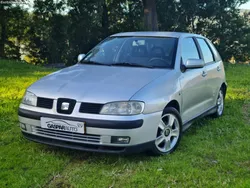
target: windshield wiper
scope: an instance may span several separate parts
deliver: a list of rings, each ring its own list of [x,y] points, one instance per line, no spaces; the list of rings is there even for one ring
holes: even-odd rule
[[[82,64],[89,64],[98,65],[111,66],[110,64],[106,64],[93,61],[85,61],[87,60],[83,61],[85,60],[79,62]]]
[[[125,62],[120,62],[122,63],[115,63],[110,65],[115,66],[125,66],[138,67],[153,68],[155,67],[151,66],[150,66],[138,64]]]

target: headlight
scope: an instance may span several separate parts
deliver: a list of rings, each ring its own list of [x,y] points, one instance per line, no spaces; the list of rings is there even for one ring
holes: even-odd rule
[[[144,108],[144,103],[142,102],[133,101],[130,101],[126,102],[114,102],[105,104],[102,109],[100,113],[100,114],[113,115],[134,115],[142,113],[142,112]]]
[[[36,106],[37,104],[37,96],[34,94],[28,91],[27,90],[23,98],[22,103],[27,105]]]

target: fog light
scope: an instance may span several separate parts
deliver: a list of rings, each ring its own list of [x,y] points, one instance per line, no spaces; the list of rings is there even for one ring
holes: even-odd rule
[[[26,130],[26,125],[22,123],[20,123],[20,128],[24,130]]]
[[[130,137],[124,136],[112,136],[111,139],[111,143],[122,144],[128,144],[130,141]]]

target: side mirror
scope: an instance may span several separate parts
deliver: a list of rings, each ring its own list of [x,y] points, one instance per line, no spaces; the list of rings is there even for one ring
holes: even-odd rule
[[[185,69],[190,69],[203,68],[205,64],[203,60],[201,59],[188,59],[184,65],[185,67]]]
[[[87,55],[83,54],[79,54],[78,57],[78,62],[79,62]]]

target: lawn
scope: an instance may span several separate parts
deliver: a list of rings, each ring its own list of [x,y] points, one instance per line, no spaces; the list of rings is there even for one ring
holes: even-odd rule
[[[113,187],[250,187],[250,66],[244,65],[228,65],[226,69],[228,85],[228,90],[224,116],[218,119],[206,118],[198,121],[185,133],[177,150],[171,155],[159,157],[151,157],[144,154],[135,154],[128,156],[124,156],[105,154],[83,152],[58,148],[35,143],[28,141],[22,137],[18,124],[17,108],[26,89],[31,83],[53,71],[53,70],[11,61],[6,61],[0,60],[0,187]]]

